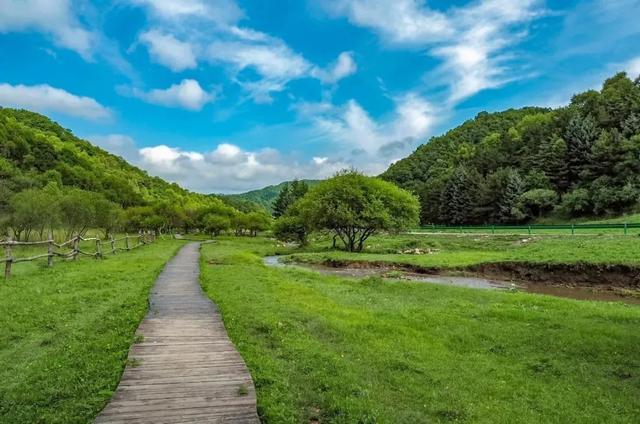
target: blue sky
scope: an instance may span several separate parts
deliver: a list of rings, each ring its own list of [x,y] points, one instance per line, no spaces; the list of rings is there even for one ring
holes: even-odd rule
[[[349,166],[375,175],[434,135],[438,135],[485,110],[493,111],[530,105],[557,106],[567,103],[573,93],[599,86],[604,78],[621,70],[640,75],[640,0],[477,0],[473,1],[363,0],[0,0],[0,105],[25,108],[45,113],[77,134],[159,176],[200,192],[239,192],[294,178],[323,178]]]

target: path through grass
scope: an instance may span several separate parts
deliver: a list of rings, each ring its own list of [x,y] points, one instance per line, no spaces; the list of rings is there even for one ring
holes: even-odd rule
[[[160,241],[131,251],[109,256],[103,260],[84,258],[74,262],[58,261],[52,269],[45,268],[46,260],[36,263],[15,264],[15,275],[7,281],[0,280],[0,423],[90,423],[110,397],[118,382],[126,361],[128,348],[134,340],[134,332],[147,309],[148,292],[165,263],[183,243],[175,241]]]

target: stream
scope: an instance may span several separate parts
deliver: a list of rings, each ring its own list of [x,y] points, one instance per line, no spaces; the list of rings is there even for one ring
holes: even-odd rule
[[[380,268],[357,268],[343,267],[339,268],[316,264],[297,263],[293,264],[285,263],[280,260],[281,256],[268,256],[263,258],[264,264],[271,267],[284,268],[294,268],[312,270],[324,275],[331,275],[349,278],[364,278],[374,276],[391,279],[466,287],[475,289],[506,290],[516,289],[520,291],[581,300],[614,301],[640,305],[640,298],[621,295],[613,291],[596,290],[589,287],[571,287],[520,281],[504,281],[479,277],[442,275],[438,274],[424,274]]]

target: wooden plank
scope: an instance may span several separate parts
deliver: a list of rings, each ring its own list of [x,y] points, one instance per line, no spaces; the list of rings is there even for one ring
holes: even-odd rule
[[[136,332],[143,340],[129,349],[129,361],[118,387],[109,403],[96,419],[96,423],[161,423],[172,424],[192,422],[215,423],[260,423],[256,411],[255,389],[250,375],[242,358],[228,337],[221,318],[215,306],[203,293],[199,284],[199,244],[193,243],[185,246],[167,265],[157,280],[150,297],[150,310]]]

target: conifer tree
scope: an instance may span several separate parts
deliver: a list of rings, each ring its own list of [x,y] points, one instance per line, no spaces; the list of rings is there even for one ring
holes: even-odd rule
[[[598,135],[598,131],[594,120],[590,116],[584,117],[577,113],[568,123],[565,132],[565,138],[567,146],[567,173],[568,183],[571,185],[578,183],[581,175],[586,169],[591,148]]]

